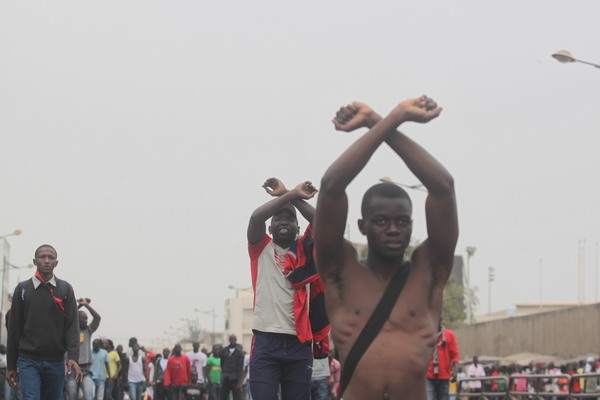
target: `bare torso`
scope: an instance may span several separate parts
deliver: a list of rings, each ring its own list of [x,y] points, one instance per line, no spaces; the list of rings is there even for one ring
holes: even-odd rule
[[[403,290],[388,320],[358,364],[344,396],[344,400],[385,399],[399,399],[422,400],[426,399],[425,385],[426,373],[435,342],[440,313],[443,284],[439,289],[432,285],[431,273],[426,257],[415,254],[411,270]],[[343,366],[350,349],[380,300],[389,280],[377,275],[354,257],[345,257],[349,262],[345,265],[339,282],[325,280],[328,312],[331,319],[333,340],[340,355]],[[353,248],[345,250],[353,253]]]

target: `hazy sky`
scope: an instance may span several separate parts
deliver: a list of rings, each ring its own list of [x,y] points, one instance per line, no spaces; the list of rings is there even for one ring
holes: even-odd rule
[[[488,311],[487,268],[497,268],[492,288],[492,311],[539,300],[540,258],[543,262],[543,301],[577,301],[577,241],[586,239],[587,300],[595,300],[595,249],[600,237],[600,188],[598,184],[600,136],[598,105],[600,70],[581,64],[562,65],[549,56],[562,48],[583,59],[600,63],[600,1],[515,1],[300,1],[142,1],[1,2],[0,12],[0,235],[22,228],[22,236],[10,238],[12,264],[30,264],[36,246],[51,243],[59,250],[58,276],[72,283],[78,297],[88,297],[104,318],[98,333],[121,343],[135,335],[144,343],[168,335],[169,326],[181,327],[181,318],[198,318],[205,329],[211,329],[212,317],[192,311],[217,308],[217,329],[222,329],[224,300],[235,293],[227,285],[251,286],[245,236],[249,214],[269,198],[260,186],[267,177],[278,176],[290,187],[306,179],[318,185],[325,168],[363,132],[337,133],[330,122],[337,108],[352,101],[364,101],[384,115],[403,99],[428,93],[445,108],[440,118],[426,125],[408,124],[400,128],[434,154],[455,177],[461,232],[456,252],[463,255],[467,246],[478,247],[472,261],[472,284],[479,286],[480,314]],[[349,189],[351,240],[364,242],[356,227],[362,193],[384,175],[409,185],[418,182],[390,150],[382,147]],[[411,191],[415,208],[414,238],[425,239],[423,192]],[[31,270],[11,271],[11,285],[30,276]]]

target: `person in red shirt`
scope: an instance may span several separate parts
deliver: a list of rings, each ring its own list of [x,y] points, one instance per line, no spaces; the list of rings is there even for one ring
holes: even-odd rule
[[[169,388],[171,395],[171,399],[179,399],[182,387],[190,383],[191,364],[189,359],[186,355],[181,353],[182,349],[180,344],[176,344],[172,350],[172,354],[169,358],[166,366],[164,378],[164,386]]]
[[[456,379],[456,368],[460,360],[459,354],[458,345],[454,332],[443,327],[440,322],[438,330],[437,342],[429,366],[427,376],[427,396],[428,400],[448,400],[449,394],[449,382]]]

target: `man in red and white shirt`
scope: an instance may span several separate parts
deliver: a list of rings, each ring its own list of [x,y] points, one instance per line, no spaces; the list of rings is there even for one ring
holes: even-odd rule
[[[310,182],[302,182],[289,192],[278,178],[269,178],[262,187],[275,198],[256,209],[252,214],[249,222],[247,234],[249,244],[248,249],[250,255],[252,284],[254,291],[254,333],[250,361],[250,385],[252,397],[263,400],[277,400],[277,392],[281,384],[282,400],[310,398],[311,374],[313,359],[311,325],[308,318],[309,294],[306,285],[319,279],[316,273],[301,278],[297,286],[289,279],[292,272],[302,272],[298,265],[304,266],[304,256],[312,257],[312,254],[304,254],[304,243],[307,237],[312,240],[312,229],[308,227],[304,236],[297,239],[299,231],[296,209],[311,224],[315,209],[305,201],[313,197],[317,191]],[[271,222],[268,228],[269,236],[266,231],[266,222],[270,217]],[[294,262],[294,266],[290,264],[290,256]]]

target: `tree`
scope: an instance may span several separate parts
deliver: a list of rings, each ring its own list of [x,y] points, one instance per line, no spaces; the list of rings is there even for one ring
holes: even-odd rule
[[[189,342],[191,343],[196,342],[200,342],[202,336],[203,330],[198,322],[192,320],[184,319],[186,336],[183,340],[185,342]]]
[[[453,329],[460,325],[464,324],[466,317],[466,305],[464,299],[464,287],[456,281],[455,277],[451,276],[444,290],[442,310],[441,314],[442,322],[445,327]]]

